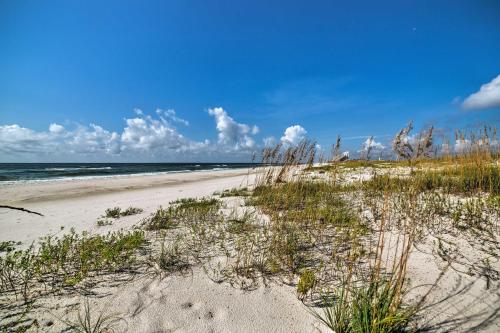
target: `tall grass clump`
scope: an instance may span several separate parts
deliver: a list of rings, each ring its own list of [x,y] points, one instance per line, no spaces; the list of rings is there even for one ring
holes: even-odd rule
[[[314,314],[334,332],[406,332],[419,310],[418,304],[406,304],[404,299],[406,292],[408,263],[417,232],[416,224],[419,218],[415,210],[414,189],[401,188],[399,205],[405,208],[405,212],[396,218],[391,215],[391,198],[384,189],[376,188],[370,193],[364,194],[366,202],[363,204],[370,213],[372,221],[372,235],[379,235],[367,244],[369,253],[374,255],[368,257],[360,255],[354,249],[349,252],[347,265],[338,267],[339,272],[338,283],[333,287],[327,288],[328,292],[323,295],[323,304],[325,308],[322,313]]]
[[[308,140],[302,140],[299,144],[286,147],[281,143],[278,144],[274,147],[267,147],[263,150],[262,157],[262,164],[265,168],[258,174],[256,183],[261,185],[282,183],[297,175],[297,168],[310,167],[312,166],[317,156],[316,143]]]

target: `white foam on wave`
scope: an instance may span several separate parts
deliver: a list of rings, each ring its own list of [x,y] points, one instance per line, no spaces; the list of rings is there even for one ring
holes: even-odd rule
[[[68,168],[46,168],[42,170],[49,171],[69,171],[88,170],[110,170],[113,168],[111,167],[72,167]]]

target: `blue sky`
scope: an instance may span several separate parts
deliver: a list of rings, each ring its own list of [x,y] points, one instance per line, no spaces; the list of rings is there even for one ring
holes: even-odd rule
[[[392,135],[410,120],[414,120],[417,128],[431,124],[447,130],[485,123],[500,125],[500,83],[494,80],[500,73],[500,3],[495,1],[124,1],[0,1],[0,161],[123,161],[244,160],[268,138],[292,142],[303,136],[318,140],[322,147],[328,147],[339,133],[344,137],[344,149],[355,152],[367,136],[374,135],[376,141],[388,146]],[[290,130],[287,137],[284,130],[296,124],[303,130]],[[471,103],[464,104],[465,99],[476,93]]]

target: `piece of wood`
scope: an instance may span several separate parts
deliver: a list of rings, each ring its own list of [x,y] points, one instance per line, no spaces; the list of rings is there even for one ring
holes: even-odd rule
[[[41,216],[45,216],[43,214],[33,211],[20,207],[16,207],[5,205],[0,205],[0,208],[4,208],[8,209],[17,210],[29,213],[34,214]]]

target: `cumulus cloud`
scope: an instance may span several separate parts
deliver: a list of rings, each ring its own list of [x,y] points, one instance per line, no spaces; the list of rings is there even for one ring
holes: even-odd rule
[[[208,110],[208,113],[215,118],[217,131],[218,131],[218,143],[223,146],[229,147],[233,149],[250,149],[255,147],[255,142],[252,136],[259,132],[258,126],[249,127],[251,126],[237,122],[231,117],[230,117],[224,109],[220,107],[216,107]]]
[[[4,152],[8,154],[17,152],[24,153],[36,153],[43,150],[40,145],[51,145],[53,142],[53,137],[50,133],[44,132],[37,132],[27,128],[22,127],[16,124],[8,125],[0,126],[0,151]]]
[[[363,142],[362,147],[360,152],[366,152],[370,149],[373,151],[381,151],[385,149],[386,147],[382,143],[378,142],[377,142],[372,138],[370,137]]]
[[[252,137],[258,132],[258,128],[238,123],[221,108],[214,108],[210,113],[215,116],[219,139],[217,143],[212,143],[207,139],[200,141],[192,140],[184,136],[174,127],[174,123],[189,125],[187,121],[177,116],[174,110],[156,110],[156,116],[149,116],[139,109],[134,110],[135,116],[124,120],[125,124],[123,130],[117,132],[108,130],[96,124],[85,126],[80,125],[70,129],[56,123],[51,123],[46,131],[36,131],[16,124],[10,125],[0,125],[0,159],[5,160],[45,160],[54,161],[54,158],[61,160],[90,160],[94,161],[103,160],[152,161],[219,160],[223,158],[229,160],[240,160],[245,158],[253,148],[258,148]]]
[[[282,135],[281,140],[284,144],[295,145],[296,145],[301,141],[306,138],[307,131],[301,126],[299,125],[295,125],[288,127],[285,131],[283,137]]]
[[[178,149],[186,143],[186,139],[182,135],[178,133],[176,129],[170,126],[166,120],[160,118],[160,121],[149,116],[141,118],[126,119],[126,125],[121,136],[122,150],[129,150],[147,151],[156,150],[173,150]]]
[[[168,110],[157,109],[156,112],[160,117],[163,120],[168,119],[175,123],[179,123],[186,126],[189,126],[189,122],[187,120],[177,117],[176,113],[174,109],[166,109]]]
[[[80,126],[73,131],[66,131],[63,126],[55,124],[51,124],[48,131],[38,132],[15,124],[0,126],[0,151],[9,154],[21,154],[25,153],[51,155],[49,154],[74,153],[82,154],[93,153],[114,153],[119,152],[120,143],[118,135],[105,130],[102,127],[92,124],[88,127]]]
[[[53,123],[49,125],[49,130],[51,133],[55,133],[58,134],[64,132],[64,127],[58,124],[54,123]]]
[[[120,154],[121,144],[119,136],[116,132],[111,132],[95,124],[90,124],[90,127],[80,126],[75,130],[68,133],[62,138],[55,138],[58,142],[60,149],[65,149],[73,154]]]
[[[500,75],[499,75],[491,81],[481,86],[479,91],[468,96],[461,105],[466,109],[482,109],[500,107]]]

